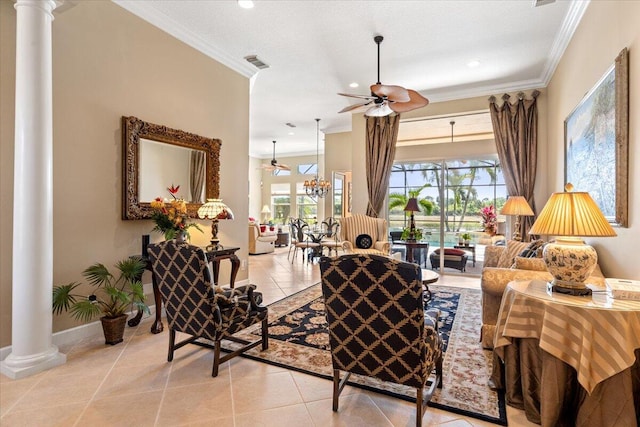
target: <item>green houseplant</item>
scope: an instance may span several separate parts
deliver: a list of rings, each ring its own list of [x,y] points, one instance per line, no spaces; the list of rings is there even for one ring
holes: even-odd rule
[[[470,233],[466,232],[462,234],[461,237],[463,240],[465,244],[469,244],[472,238]]]
[[[117,277],[110,272],[107,267],[100,263],[94,264],[84,270],[81,274],[93,288],[88,295],[73,292],[84,284],[78,282],[74,282],[53,287],[53,304],[52,309],[54,314],[69,312],[71,316],[81,321],[89,321],[100,315],[105,337],[105,343],[113,345],[123,341],[124,330],[127,318],[127,312],[134,307],[147,313],[151,313],[145,302],[145,297],[140,279],[147,264],[139,257],[130,257],[116,263]]]

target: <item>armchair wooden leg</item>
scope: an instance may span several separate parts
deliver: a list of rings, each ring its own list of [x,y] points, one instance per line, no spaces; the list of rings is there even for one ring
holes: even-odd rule
[[[220,352],[221,340],[215,340],[214,357],[212,372],[212,377],[217,377],[218,373],[219,366],[220,360]]]
[[[263,351],[268,349],[269,344],[268,337],[268,317],[262,320],[262,328],[261,326],[262,334],[262,349]]]
[[[422,425],[422,420],[424,413],[424,402],[423,389],[424,388],[420,387],[416,389],[416,427],[421,427]]]
[[[169,344],[168,355],[167,359],[170,363],[173,359],[175,343],[175,330],[171,329],[170,328],[169,335]]]
[[[443,385],[443,359],[441,355],[436,361],[436,381],[438,382],[437,387],[442,389]]]
[[[339,397],[349,378],[351,374],[350,372],[347,372],[344,378],[340,380],[340,369],[334,369],[333,382],[333,403],[332,408],[334,412],[338,412],[339,401]]]

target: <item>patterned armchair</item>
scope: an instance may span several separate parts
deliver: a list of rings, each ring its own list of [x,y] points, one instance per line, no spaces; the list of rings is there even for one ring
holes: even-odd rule
[[[258,304],[262,303],[262,295],[255,291],[255,285],[247,285],[232,289],[224,289],[213,284],[211,278],[205,253],[201,248],[186,243],[166,242],[149,245],[148,252],[152,265],[152,269],[165,305],[169,329],[169,339],[168,362],[172,361],[174,351],[189,343],[209,348],[214,350],[212,376],[217,377],[219,365],[249,349],[262,343],[262,350],[268,349],[268,337],[267,308]],[[249,342],[235,338],[233,334],[258,322],[262,322],[262,335],[260,340]],[[242,343],[243,347],[220,358],[221,339]],[[182,341],[175,343],[176,331],[191,335]],[[213,341],[214,345],[197,340],[201,338]]]
[[[337,412],[339,396],[351,373],[372,377],[416,388],[417,392],[416,407],[416,426],[421,426],[423,413],[436,387],[441,387],[442,375],[442,340],[437,330],[438,309],[425,312],[423,302],[423,289],[420,266],[373,254],[348,254],[335,258],[322,257],[320,261],[323,295],[326,308],[333,368],[333,410]],[[428,386],[427,381],[435,367],[435,377]],[[339,371],[346,371],[346,376],[341,380]]]
[[[388,229],[386,220],[382,218],[375,218],[360,214],[340,219],[340,238],[345,253],[358,253],[383,255],[388,256],[390,251],[390,244],[388,240]]]

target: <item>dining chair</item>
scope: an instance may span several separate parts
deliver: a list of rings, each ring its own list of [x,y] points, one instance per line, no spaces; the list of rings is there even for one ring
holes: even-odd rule
[[[327,217],[321,224],[322,230],[325,234],[321,241],[322,248],[326,247],[329,257],[332,251],[334,251],[336,257],[338,254],[338,249],[342,249],[342,244],[339,233],[340,227],[340,223],[332,217]]]
[[[292,218],[290,221],[290,225],[292,241],[290,248],[289,254],[291,253],[291,249],[293,249],[293,255],[291,259],[292,264],[296,257],[299,248],[303,253],[303,264],[307,259],[307,263],[310,254],[309,250],[311,250],[315,253],[321,247],[320,243],[313,242],[308,235],[309,230],[309,226],[305,221],[300,218]]]

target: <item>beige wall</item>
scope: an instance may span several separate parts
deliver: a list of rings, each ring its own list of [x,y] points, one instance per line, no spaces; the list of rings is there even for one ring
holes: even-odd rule
[[[332,178],[334,172],[348,172],[346,178],[345,187],[351,179],[350,174],[352,162],[351,136],[351,132],[339,132],[341,133],[325,134],[325,152],[324,156],[325,162],[325,175]],[[331,216],[333,207],[330,201],[325,204],[325,218]]]
[[[221,165],[221,196],[232,209],[239,220],[220,223],[220,237],[223,244],[240,246],[239,258],[247,259],[246,218],[248,214],[248,182],[249,80],[221,65],[109,1],[79,2],[56,17],[53,23],[53,74],[54,284],[80,280],[80,271],[97,261],[110,265],[121,258],[140,253],[141,235],[151,233],[152,221],[121,221],[121,115],[134,115],[143,120],[222,140]],[[15,64],[15,12],[12,1],[2,0],[0,4],[1,49],[0,80],[2,203],[0,207],[1,226],[0,295],[1,306],[0,347],[10,345],[12,276],[11,267],[12,237],[14,84]],[[207,244],[210,237],[210,222],[200,222],[204,232],[192,231],[194,244]],[[78,324],[65,316],[54,316],[54,332]],[[228,263],[224,262],[220,281],[228,280]],[[245,270],[239,272],[238,281],[248,278]],[[152,233],[152,241],[160,241],[161,235]]]
[[[613,63],[615,58],[624,47],[629,47],[629,91],[630,104],[629,109],[629,228],[616,228],[619,237],[587,239],[596,249],[605,276],[634,279],[640,279],[640,264],[634,261],[640,229],[640,146],[640,40],[640,1],[592,1],[589,6],[548,87],[548,112],[550,149],[548,155],[550,175],[549,193],[563,190],[564,173],[564,121],[567,116]]]

